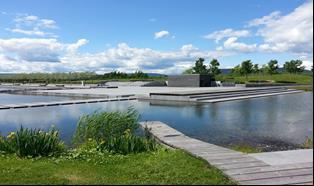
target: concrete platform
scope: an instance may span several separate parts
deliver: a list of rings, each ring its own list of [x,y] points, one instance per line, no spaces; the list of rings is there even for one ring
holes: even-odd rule
[[[259,153],[253,154],[249,154],[249,156],[253,157],[262,161],[268,164],[273,165],[278,165],[293,164],[300,163],[313,162],[313,149],[304,149],[300,150],[282,151],[275,152]]]
[[[50,93],[69,94],[80,94],[101,95],[105,95],[109,97],[114,97],[124,95],[133,95],[143,97],[148,97],[152,93],[177,93],[192,92],[190,91],[197,92],[211,92],[220,91],[237,90],[244,89],[246,88],[238,87],[146,87],[126,86],[122,86],[115,89],[98,88],[96,89],[71,89],[65,90],[40,90],[36,92],[44,92],[48,94]]]

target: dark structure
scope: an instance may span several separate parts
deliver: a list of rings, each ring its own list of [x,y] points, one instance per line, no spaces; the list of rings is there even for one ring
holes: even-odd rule
[[[192,74],[190,75],[181,75],[169,76],[168,79],[168,86],[171,87],[210,87],[211,85],[211,76],[209,75]]]

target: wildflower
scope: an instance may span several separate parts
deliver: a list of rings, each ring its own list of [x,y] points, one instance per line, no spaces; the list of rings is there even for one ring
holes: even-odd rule
[[[6,137],[9,139],[13,139],[15,136],[15,132],[10,132],[8,136]]]

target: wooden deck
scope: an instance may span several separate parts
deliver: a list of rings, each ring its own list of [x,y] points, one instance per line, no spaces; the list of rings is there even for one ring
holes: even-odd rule
[[[18,104],[14,104],[0,105],[0,110],[7,109],[14,109],[25,108],[40,107],[53,106],[66,105],[79,104],[94,103],[107,102],[120,101],[135,100],[138,98],[134,97],[122,97],[120,98],[114,98],[96,99],[91,99],[77,100],[61,101],[43,102],[25,103]]]
[[[229,177],[242,185],[279,185],[290,184],[313,185],[313,161],[311,162],[293,164],[279,165],[276,166],[268,164],[262,161],[243,153],[211,144],[195,139],[189,137],[161,122],[142,122],[141,124],[151,129],[151,133],[161,142],[174,148],[178,148],[184,150],[193,155],[201,158],[205,160],[210,164],[220,169]]]

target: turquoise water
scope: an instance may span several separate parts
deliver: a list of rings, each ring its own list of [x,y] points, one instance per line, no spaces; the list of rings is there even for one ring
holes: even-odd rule
[[[4,134],[15,130],[21,126],[32,128],[37,128],[48,129],[51,125],[55,125],[60,130],[62,139],[70,143],[71,139],[76,127],[76,124],[82,114],[87,114],[99,110],[107,111],[124,110],[129,106],[133,106],[141,113],[141,121],[156,120],[164,122],[189,136],[218,145],[227,146],[246,143],[255,146],[260,146],[267,150],[277,150],[292,149],[296,148],[296,144],[304,142],[307,137],[313,138],[313,93],[301,93],[297,94],[284,95],[262,98],[201,105],[177,104],[169,104],[169,102],[147,102],[131,101],[115,102],[47,107],[10,110],[0,110],[0,131]],[[13,99],[10,94],[7,100]],[[1,95],[0,100],[4,97],[7,95]]]

